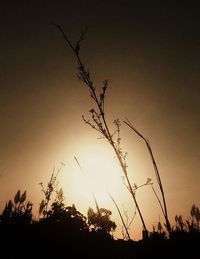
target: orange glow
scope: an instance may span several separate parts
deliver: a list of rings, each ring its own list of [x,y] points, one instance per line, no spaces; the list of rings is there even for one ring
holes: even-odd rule
[[[70,195],[74,196],[75,200],[80,202],[81,207],[90,206],[93,201],[92,194],[94,194],[98,202],[101,206],[105,206],[110,204],[111,200],[108,194],[110,192],[113,196],[117,196],[120,189],[124,188],[121,176],[120,169],[114,158],[110,155],[108,155],[108,151],[101,149],[96,149],[91,147],[87,150],[81,151],[77,157],[78,163],[75,158],[72,166],[70,164],[70,168],[66,168],[66,172],[64,176],[62,176],[62,183],[64,191],[71,190]]]

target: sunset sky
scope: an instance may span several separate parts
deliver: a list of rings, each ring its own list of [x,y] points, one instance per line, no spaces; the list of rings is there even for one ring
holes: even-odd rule
[[[79,210],[85,214],[89,206],[94,207],[90,189],[95,192],[101,206],[113,210],[113,219],[118,225],[118,236],[121,232],[121,222],[114,206],[107,194],[107,190],[112,193],[121,209],[127,211],[130,220],[134,213],[134,205],[126,188],[121,181],[118,163],[109,144],[83,122],[81,116],[89,117],[89,111],[93,106],[88,91],[77,78],[77,67],[73,54],[56,28],[49,23],[54,22],[61,25],[74,44],[79,37],[81,30],[88,26],[86,39],[81,46],[81,55],[84,62],[89,69],[97,87],[101,87],[103,79],[108,79],[109,85],[106,97],[106,115],[111,127],[114,119],[118,118],[122,121],[127,117],[150,141],[159,169],[163,183],[171,221],[174,225],[174,215],[179,214],[188,217],[192,204],[200,205],[199,191],[200,179],[200,140],[199,136],[200,122],[200,73],[200,24],[199,9],[191,4],[186,6],[175,4],[179,1],[157,5],[135,3],[140,1],[66,1],[3,1],[0,5],[0,126],[0,209],[15,194],[18,189],[27,190],[28,197],[34,204],[35,212],[42,198],[39,182],[47,183],[54,167],[58,170],[62,166],[58,179],[64,191],[66,204],[75,204]],[[121,132],[123,150],[128,152],[128,170],[132,183],[143,184],[147,178],[152,178],[155,188],[159,192],[150,158],[145,144],[123,123]],[[149,229],[163,216],[151,188],[147,186],[137,191],[138,201]],[[140,235],[142,227],[137,214],[130,229],[133,239],[137,239]],[[77,157],[84,170],[84,177],[73,156]]]

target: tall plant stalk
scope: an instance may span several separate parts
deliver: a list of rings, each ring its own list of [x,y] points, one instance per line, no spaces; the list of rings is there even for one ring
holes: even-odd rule
[[[158,184],[158,185],[160,189],[161,194],[163,203],[163,206],[160,201],[160,200],[155,192],[154,188],[153,190],[158,200],[165,219],[167,231],[168,231],[169,235],[171,234],[171,229],[170,220],[169,222],[167,207],[166,202],[165,195],[161,179],[157,164],[153,154],[153,152],[149,142],[147,138],[146,138],[132,125],[128,119],[125,119],[127,120],[123,122],[132,129],[139,137],[143,139],[144,143],[145,142],[153,164],[154,170]]]
[[[130,193],[132,197],[140,217],[142,223],[144,236],[148,236],[148,233],[145,222],[138,203],[136,199],[135,194],[130,181],[127,170],[126,157],[127,154],[122,152],[120,145],[121,138],[120,137],[120,123],[118,119],[114,121],[114,123],[117,129],[113,134],[111,131],[106,120],[104,107],[105,97],[106,90],[108,86],[108,80],[103,81],[103,85],[99,96],[96,92],[96,88],[90,75],[89,71],[85,66],[80,56],[80,43],[84,40],[87,29],[81,32],[81,36],[74,46],[69,39],[60,25],[52,23],[57,27],[61,33],[65,41],[72,51],[75,56],[78,66],[78,77],[84,84],[88,89],[90,93],[90,96],[93,100],[96,105],[96,109],[91,109],[90,111],[92,120],[86,120],[83,115],[82,117],[85,123],[89,125],[94,129],[101,133],[103,137],[107,140],[113,149],[116,156],[118,160],[127,183],[128,188]],[[114,136],[116,132],[118,136],[116,141],[114,140]]]

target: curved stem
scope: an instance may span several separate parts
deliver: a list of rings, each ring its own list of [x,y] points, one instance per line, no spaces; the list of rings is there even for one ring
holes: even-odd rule
[[[151,158],[153,164],[156,177],[161,193],[163,202],[163,207],[156,193],[156,197],[157,197],[161,207],[166,223],[166,227],[170,236],[171,232],[171,226],[169,221],[167,209],[165,196],[161,179],[159,171],[153,154],[149,141],[127,120],[123,122],[132,129],[138,136],[142,138],[145,142]]]

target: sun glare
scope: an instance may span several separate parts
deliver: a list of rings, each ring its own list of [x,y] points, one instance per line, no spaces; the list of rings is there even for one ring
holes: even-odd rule
[[[72,164],[68,167],[65,176],[62,181],[63,188],[67,190],[69,194],[75,196],[75,200],[79,203],[86,203],[81,205],[86,207],[91,206],[90,204],[94,204],[93,195],[94,195],[100,205],[101,206],[105,206],[111,202],[111,198],[109,197],[109,193],[114,197],[118,197],[120,189],[124,188],[122,181],[120,169],[114,157],[107,150],[91,149],[89,151],[83,150],[85,151],[79,153],[79,156],[75,157]]]

